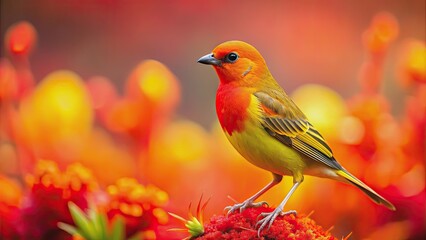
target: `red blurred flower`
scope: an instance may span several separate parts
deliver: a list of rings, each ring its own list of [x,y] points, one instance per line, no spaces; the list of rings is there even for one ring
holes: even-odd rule
[[[16,224],[18,220],[19,211],[18,207],[14,206],[10,206],[0,201],[0,239],[19,239],[19,237],[18,230]]]
[[[19,186],[13,181],[7,178],[0,175],[0,190],[1,188],[0,195],[0,239],[18,239],[18,232],[15,224],[16,224],[18,217],[18,207],[21,201],[22,194]]]
[[[6,51],[9,53],[11,62],[12,62],[16,71],[16,75],[14,79],[8,79],[14,81],[15,89],[14,97],[20,98],[25,96],[30,93],[34,85],[34,79],[31,70],[30,71],[29,56],[33,50],[37,40],[37,33],[34,27],[31,23],[25,21],[21,21],[9,27],[6,32],[4,42]]]
[[[35,28],[30,23],[25,21],[21,21],[13,25],[7,30],[5,38],[5,47],[12,55],[21,56],[28,56],[32,51],[37,40],[37,34]]]
[[[9,101],[15,98],[16,98],[17,93],[18,89],[16,77],[16,71],[14,67],[12,65],[9,60],[2,58],[0,60],[0,87],[1,85],[0,92],[0,102],[4,102]]]
[[[97,119],[99,119],[101,123],[105,123],[107,114],[111,109],[113,105],[118,99],[118,94],[116,89],[112,82],[108,78],[100,76],[94,76],[96,77],[89,78],[86,83],[87,88],[91,99],[93,108],[96,114]]]
[[[378,14],[374,17],[370,26],[362,35],[364,44],[369,54],[368,59],[362,66],[360,74],[360,82],[362,90],[362,93],[373,94],[378,92],[382,80],[383,66],[386,54],[390,44],[395,40],[398,35],[399,31],[398,21],[396,19],[391,13],[383,12]]]

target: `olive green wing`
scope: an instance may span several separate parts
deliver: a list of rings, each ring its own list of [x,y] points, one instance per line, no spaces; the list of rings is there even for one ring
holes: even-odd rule
[[[272,136],[284,144],[291,147],[314,160],[322,163],[334,169],[340,169],[342,168],[338,162],[334,159],[332,151],[321,135],[309,122],[306,117],[290,98],[282,91],[270,91],[269,93],[263,92],[257,92],[253,94],[259,99],[260,107],[264,114],[263,125],[266,131]]]

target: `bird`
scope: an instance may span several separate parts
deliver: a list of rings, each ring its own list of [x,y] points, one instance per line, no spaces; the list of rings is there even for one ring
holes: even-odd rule
[[[269,229],[277,217],[288,214],[297,214],[294,210],[284,212],[284,207],[292,195],[303,181],[305,175],[327,178],[354,185],[362,191],[376,203],[383,205],[389,209],[395,211],[395,206],[345,169],[334,157],[332,150],[323,137],[286,93],[271,74],[263,57],[255,47],[243,41],[234,40],[222,43],[215,47],[212,52],[197,59],[199,63],[213,66],[219,79],[219,83],[216,94],[216,111],[219,122],[228,140],[239,153],[249,162],[256,166],[272,173],[272,181],[243,202],[225,208],[228,214],[251,207],[258,207],[268,203],[254,201],[270,189],[281,182],[283,176],[291,176],[293,180],[293,185],[280,204],[271,212],[261,213],[255,226],[258,230],[258,237],[265,228]]]

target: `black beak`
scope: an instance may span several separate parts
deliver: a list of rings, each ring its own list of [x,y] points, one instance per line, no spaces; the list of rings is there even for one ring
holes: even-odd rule
[[[204,56],[199,59],[198,58],[198,63],[206,64],[208,65],[221,66],[222,64],[221,60],[216,59],[211,52],[210,54],[208,54]]]

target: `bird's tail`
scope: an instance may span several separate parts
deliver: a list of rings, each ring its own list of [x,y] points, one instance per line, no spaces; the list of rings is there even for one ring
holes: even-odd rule
[[[384,205],[386,207],[391,210],[395,211],[396,209],[394,205],[374,191],[360,180],[345,170],[343,169],[341,170],[337,170],[336,173],[340,176],[342,177],[352,184],[357,187],[370,197],[375,203]]]

